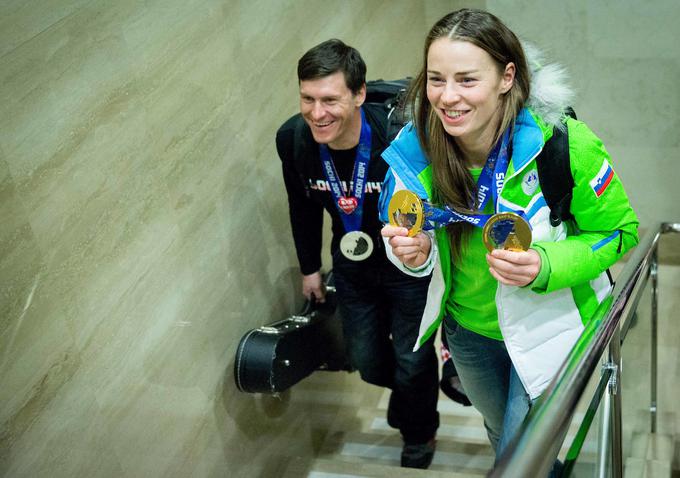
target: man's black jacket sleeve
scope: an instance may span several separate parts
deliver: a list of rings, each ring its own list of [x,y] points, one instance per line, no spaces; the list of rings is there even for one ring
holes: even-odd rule
[[[321,267],[321,259],[323,216],[323,205],[311,199],[304,183],[304,173],[298,169],[301,165],[295,162],[294,145],[295,121],[291,120],[285,123],[278,131],[276,137],[276,145],[278,154],[282,162],[282,169],[284,181],[288,197],[290,222],[301,273],[305,275],[319,271]]]

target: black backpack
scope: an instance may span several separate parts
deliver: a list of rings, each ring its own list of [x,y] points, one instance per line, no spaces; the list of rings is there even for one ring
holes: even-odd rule
[[[368,81],[366,84],[366,103],[382,103],[387,111],[387,119],[388,121],[386,130],[388,142],[393,140],[401,129],[410,121],[412,117],[409,106],[406,100],[406,94],[412,78],[408,77],[396,80],[385,80],[381,79]]]
[[[563,129],[553,128],[553,135],[545,144],[543,149],[536,159],[539,181],[545,199],[550,211],[550,224],[555,227],[565,220],[575,220],[570,211],[570,206],[573,194],[574,182],[570,167],[569,144],[567,127]],[[576,115],[573,109],[569,107],[564,113],[576,120]]]

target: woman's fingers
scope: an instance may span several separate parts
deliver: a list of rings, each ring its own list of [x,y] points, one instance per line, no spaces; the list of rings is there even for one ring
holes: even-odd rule
[[[408,229],[404,227],[395,226],[389,225],[385,225],[381,230],[381,235],[384,237],[407,236],[408,236]]]
[[[404,264],[410,267],[420,267],[425,261],[428,258],[431,246],[430,238],[422,232],[413,237],[408,236],[409,232],[407,228],[387,225],[382,228],[381,233],[383,237],[388,238],[388,243],[392,250],[392,253]]]
[[[536,252],[532,249],[525,251],[516,251],[497,249],[493,249],[488,255],[496,259],[520,265],[528,265],[538,260],[540,263],[540,258]]]
[[[500,250],[494,250],[486,256],[490,269],[491,274],[498,280],[505,284],[523,286],[532,282],[539,273],[541,265],[540,256],[535,250],[529,249],[530,250],[520,252]]]

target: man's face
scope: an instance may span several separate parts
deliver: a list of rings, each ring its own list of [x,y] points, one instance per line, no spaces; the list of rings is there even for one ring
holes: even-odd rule
[[[328,76],[312,80],[305,80],[300,82],[300,110],[303,117],[311,129],[312,135],[317,143],[329,145],[332,149],[350,149],[358,144],[361,126],[360,107],[365,99],[365,86],[355,95],[347,86],[342,72],[337,72]]]

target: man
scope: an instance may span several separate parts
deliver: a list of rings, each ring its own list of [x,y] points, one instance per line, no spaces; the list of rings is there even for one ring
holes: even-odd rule
[[[417,279],[401,273],[387,260],[380,234],[381,224],[378,219],[377,202],[387,168],[380,155],[387,145],[387,111],[383,105],[366,103],[365,65],[358,51],[333,38],[318,45],[302,56],[298,63],[300,113],[287,120],[277,132],[276,143],[288,195],[291,225],[302,276],[302,289],[305,297],[323,301],[325,292],[320,271],[321,260],[323,209],[332,217],[332,236],[331,248],[338,303],[351,364],[366,382],[392,389],[387,416],[389,425],[400,430],[404,443],[400,464],[405,467],[428,468],[435,450],[435,434],[439,424],[437,411],[438,383],[437,361],[433,343],[428,343],[417,352],[412,352],[426,299],[429,278]]]

